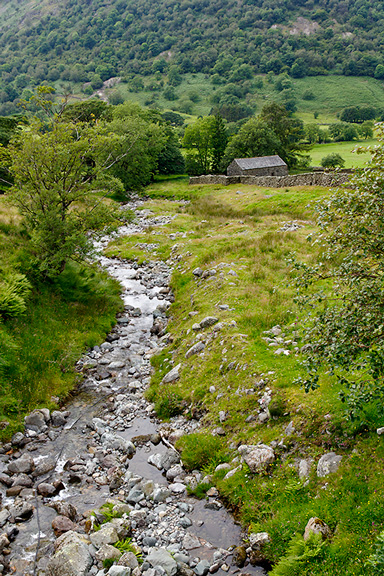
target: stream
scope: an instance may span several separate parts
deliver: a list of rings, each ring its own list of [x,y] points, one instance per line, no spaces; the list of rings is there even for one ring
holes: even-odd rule
[[[49,563],[55,552],[55,534],[51,523],[59,518],[73,522],[76,531],[85,532],[89,511],[97,509],[110,498],[115,502],[128,503],[131,508],[132,541],[140,546],[143,552],[142,574],[151,568],[145,557],[153,547],[165,548],[201,576],[205,573],[232,574],[241,572],[257,576],[267,573],[262,568],[248,564],[239,569],[232,561],[231,550],[242,543],[242,529],[222,504],[215,490],[204,500],[191,499],[186,492],[186,484],[196,484],[201,478],[200,472],[187,473],[182,467],[172,444],[180,434],[199,430],[199,422],[179,416],[165,424],[158,421],[152,408],[143,395],[149,384],[152,371],[150,357],[166,345],[167,337],[150,333],[155,320],[166,325],[166,311],[173,298],[168,286],[173,264],[149,260],[142,265],[100,256],[100,264],[121,283],[125,310],[119,315],[116,325],[104,343],[88,352],[77,364],[77,369],[85,375],[82,383],[73,398],[57,413],[36,413],[27,426],[25,434],[18,433],[11,443],[0,449],[0,490],[2,497],[0,516],[0,533],[7,534],[10,543],[0,547],[4,559],[0,573],[11,573],[17,576],[51,576]],[[169,217],[153,217],[146,211],[140,210],[134,223],[121,229],[120,234],[138,233],[146,226],[167,224]],[[108,572],[95,562],[85,576],[100,576]],[[70,521],[71,514],[63,514],[63,503],[73,505],[76,513]],[[105,238],[97,244],[100,250],[105,247],[110,239]],[[129,206],[136,210],[143,202],[137,199]],[[202,560],[206,560],[206,569],[199,573]],[[15,473],[9,470],[15,462],[17,466]],[[161,570],[156,570],[156,576],[161,576]]]

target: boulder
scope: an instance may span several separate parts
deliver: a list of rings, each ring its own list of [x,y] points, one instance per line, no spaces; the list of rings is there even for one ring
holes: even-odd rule
[[[74,523],[68,518],[64,516],[59,515],[54,518],[52,522],[52,527],[54,531],[56,537],[60,537],[62,535],[67,532],[73,531],[74,532],[76,527]]]
[[[241,445],[238,450],[242,457],[244,461],[248,466],[251,472],[254,473],[262,471],[266,469],[269,464],[273,463],[275,459],[275,455],[273,450],[270,446],[263,444],[259,444],[257,445]]]
[[[78,534],[71,531],[58,538],[55,544],[56,552],[53,557],[48,563],[46,572],[47,576],[87,576],[89,571],[93,564],[93,560],[88,547],[88,541]]]
[[[106,544],[110,545],[114,544],[119,541],[119,537],[115,526],[110,523],[102,525],[101,529],[95,532],[90,535],[90,539],[93,545],[98,549],[102,547],[102,546]]]
[[[75,507],[71,503],[64,501],[55,501],[52,506],[60,516],[64,516],[68,518],[73,521],[75,521],[77,516],[77,511]]]
[[[199,323],[200,325],[200,329],[203,329],[211,326],[217,323],[218,322],[218,318],[209,316],[207,317],[206,317]]]
[[[107,544],[103,544],[96,553],[95,557],[98,561],[103,562],[107,560],[117,560],[121,557],[121,553],[118,549],[113,546]]]
[[[205,344],[203,342],[199,342],[194,345],[186,352],[185,357],[187,359],[193,355],[200,353],[205,348]]]
[[[110,432],[104,432],[101,437],[101,441],[103,445],[112,450],[120,450],[126,454],[131,455],[136,451],[134,444],[130,441],[125,439],[121,436],[117,434],[114,434]]]
[[[45,430],[47,427],[46,423],[49,419],[49,411],[43,409],[41,410],[34,410],[24,418],[24,424],[26,429],[39,433]]]
[[[304,538],[305,542],[309,538],[311,533],[317,534],[321,534],[323,539],[329,538],[332,536],[332,532],[327,524],[319,518],[313,516],[308,522],[305,529],[304,534]]]
[[[317,477],[324,477],[331,473],[336,472],[342,460],[342,456],[338,455],[334,452],[330,452],[323,455],[320,459],[317,466]]]
[[[46,474],[54,469],[55,469],[56,463],[54,459],[50,458],[44,458],[46,459],[42,460],[38,463],[33,471],[32,476],[35,477],[41,476]]]
[[[234,550],[233,552],[232,563],[236,566],[240,568],[244,566],[247,556],[246,548],[243,546],[237,546]]]
[[[164,377],[162,381],[163,384],[170,383],[177,381],[180,377],[180,376],[179,372],[182,365],[180,363],[167,373]]]
[[[14,460],[9,463],[7,468],[9,473],[16,474],[21,474],[19,473],[29,474],[34,468],[34,461],[32,457],[28,454],[23,454],[20,458]]]
[[[38,485],[37,489],[38,493],[44,497],[50,497],[55,495],[57,491],[55,487],[52,484],[43,482]]]
[[[147,561],[150,563],[153,568],[159,567],[166,571],[167,576],[175,576],[177,572],[177,563],[168,551],[164,548],[152,548],[147,557]]]
[[[132,552],[125,552],[120,558],[117,565],[132,569],[133,570],[139,566],[138,561],[136,555]]]
[[[194,571],[197,576],[205,576],[209,573],[210,563],[205,559],[201,559],[197,564],[194,569]]]

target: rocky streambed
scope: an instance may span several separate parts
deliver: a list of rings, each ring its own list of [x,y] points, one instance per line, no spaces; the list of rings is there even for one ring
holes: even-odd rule
[[[245,549],[240,528],[221,502],[215,489],[210,490],[206,499],[201,501],[187,497],[187,485],[195,486],[202,479],[199,472],[187,473],[173,444],[180,435],[197,430],[200,422],[179,417],[164,425],[157,421],[152,407],[143,396],[151,375],[150,357],[166,344],[166,311],[173,299],[169,286],[172,262],[150,261],[142,265],[101,257],[101,264],[122,283],[124,311],[104,343],[90,351],[79,361],[77,367],[85,376],[78,392],[62,411],[35,410],[25,418],[25,432],[15,434],[10,443],[0,448],[0,488],[2,499],[0,513],[0,573],[46,576],[164,576],[204,576],[209,573],[239,573],[264,574],[263,568],[250,565],[248,559],[262,543],[263,535],[253,535]],[[120,230],[121,235],[139,232],[144,226],[166,224],[170,218],[153,218],[147,211],[139,210],[135,223]],[[141,201],[137,200],[130,207],[137,210]],[[106,237],[100,244],[101,249],[109,241]]]

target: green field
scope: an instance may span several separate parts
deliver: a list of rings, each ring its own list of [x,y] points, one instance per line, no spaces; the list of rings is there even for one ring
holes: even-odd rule
[[[345,168],[361,167],[366,163],[369,158],[369,153],[358,154],[352,151],[356,148],[361,146],[363,147],[376,145],[377,141],[374,139],[356,142],[335,142],[324,144],[317,144],[311,149],[309,153],[312,160],[311,163],[314,166],[320,166],[322,158],[330,154],[335,153],[340,154],[345,161]]]

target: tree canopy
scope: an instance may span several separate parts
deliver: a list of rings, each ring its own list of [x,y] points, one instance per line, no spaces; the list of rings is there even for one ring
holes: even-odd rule
[[[368,149],[371,155],[370,162],[354,176],[346,188],[338,189],[331,198],[318,205],[318,222],[322,231],[316,242],[321,242],[322,252],[319,263],[313,266],[295,263],[295,268],[300,271],[297,281],[299,292],[298,300],[309,311],[305,323],[305,364],[309,375],[303,380],[307,389],[315,388],[318,384],[320,368],[324,366],[337,377],[342,387],[341,398],[347,402],[349,415],[356,417],[374,401],[377,409],[383,411],[384,403],[384,297],[384,230],[383,223],[384,201],[384,127],[379,125],[379,145]]]

